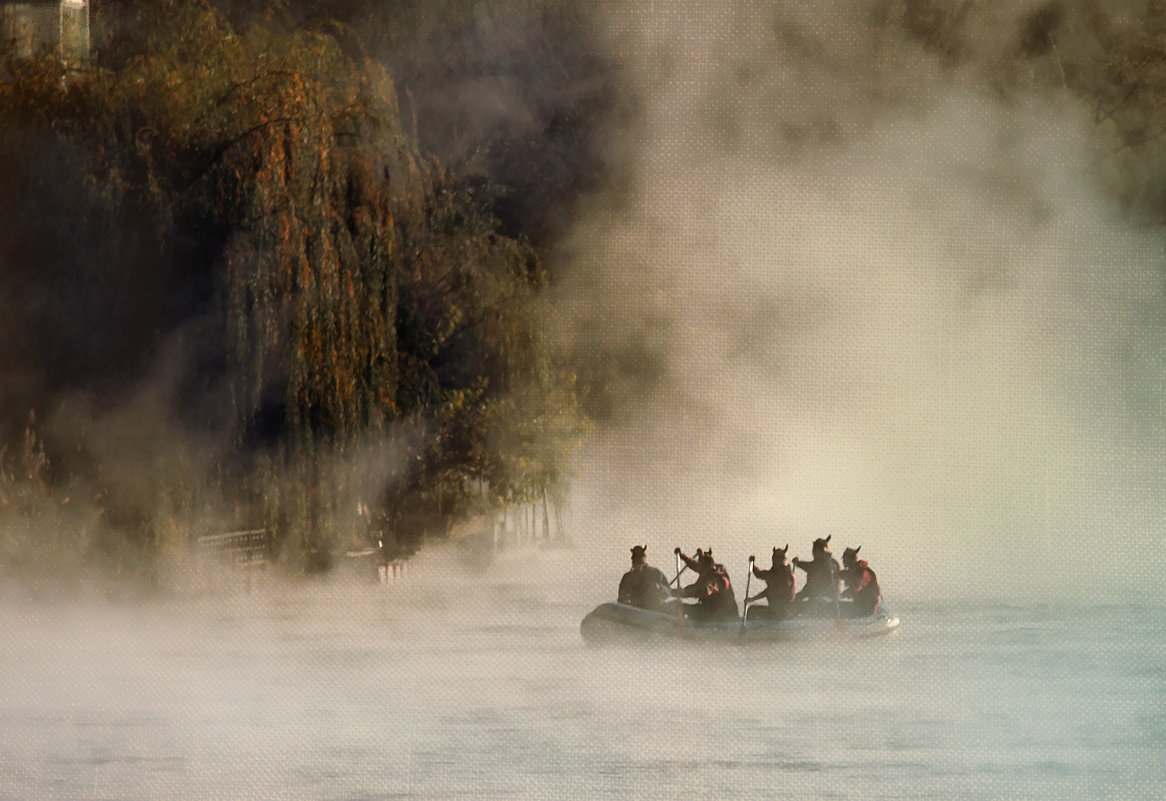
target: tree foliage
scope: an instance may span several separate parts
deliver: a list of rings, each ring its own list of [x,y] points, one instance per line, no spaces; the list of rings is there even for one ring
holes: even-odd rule
[[[46,358],[48,377],[29,386],[16,404],[49,406],[62,391],[85,389],[116,405],[119,387],[145,378],[168,339],[198,334],[183,346],[177,386],[168,414],[190,420],[230,410],[229,440],[209,474],[243,476],[223,493],[255,498],[263,521],[299,531],[306,548],[327,545],[330,525],[356,492],[370,489],[354,472],[320,470],[320,463],[342,463],[371,441],[411,431],[398,464],[374,466],[382,478],[373,500],[392,506],[425,505],[435,494],[445,516],[479,501],[477,487],[490,486],[495,500],[533,497],[559,481],[578,426],[569,378],[546,354],[536,300],[545,276],[536,252],[524,240],[504,235],[481,198],[420,152],[400,124],[393,81],[380,63],[353,57],[327,32],[256,23],[237,31],[210,4],[165,2],[143,11],[135,20],[136,44],[113,66],[66,72],[50,57],[9,61],[0,89],[0,166],[8,178],[0,209],[10,214],[16,236],[0,249],[0,283],[14,300],[43,300],[10,326],[27,347],[9,352],[11,375],[34,374]],[[89,344],[94,329],[112,333],[99,347]],[[204,403],[221,386],[228,403]],[[119,377],[102,387],[100,375]]]
[[[945,64],[954,69],[974,69],[986,74],[996,91],[1006,100],[1025,92],[1066,93],[1092,107],[1099,145],[1099,175],[1140,224],[1162,225],[1166,220],[1166,4],[1159,0],[1050,0],[1021,7],[947,0],[895,0],[878,6],[883,12],[882,19],[931,52],[940,54]]]

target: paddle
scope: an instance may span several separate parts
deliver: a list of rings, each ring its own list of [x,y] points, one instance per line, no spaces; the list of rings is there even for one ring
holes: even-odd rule
[[[749,589],[751,578],[753,571],[754,557],[750,556],[748,562],[748,569],[742,608],[742,615],[740,632],[739,637],[743,640],[746,636],[746,623],[749,604]]]
[[[682,630],[684,625],[684,608],[683,601],[678,597],[676,601],[677,607],[677,618],[675,626],[677,631]],[[687,567],[687,565],[681,567],[680,548],[676,547],[674,551],[677,569],[677,574],[673,581],[676,583],[677,590],[680,589],[679,581],[681,575]]]
[[[847,623],[845,619],[841,617],[840,610],[839,590],[838,585],[839,579],[837,571],[835,569],[833,559],[829,563],[832,585],[832,591],[835,607],[835,620],[832,631],[841,636],[847,634]]]

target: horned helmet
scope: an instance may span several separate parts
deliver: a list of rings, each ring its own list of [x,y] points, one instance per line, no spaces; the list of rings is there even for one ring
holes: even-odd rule
[[[696,560],[698,568],[703,571],[715,567],[715,563],[711,549],[710,547],[704,550],[697,549],[696,554]]]
[[[858,561],[858,552],[862,546],[857,546],[859,547],[845,549],[842,558],[843,566],[849,568],[854,567]]]

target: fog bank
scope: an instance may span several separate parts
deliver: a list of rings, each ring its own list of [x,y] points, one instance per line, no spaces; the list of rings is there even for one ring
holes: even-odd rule
[[[710,546],[738,576],[748,555],[786,544],[807,557],[812,538],[831,534],[836,548],[857,544],[899,596],[948,593],[1060,596],[1162,586],[1163,387],[1162,236],[1134,228],[1096,180],[1097,137],[1091,113],[1066,93],[1018,94],[1005,103],[990,93],[971,68],[951,70],[917,46],[878,40],[888,32],[843,5],[800,20],[798,4],[782,18],[743,2],[706,12],[682,3],[639,7],[613,19],[613,49],[629,66],[645,109],[644,126],[615,141],[632,152],[630,188],[597,197],[561,251],[569,268],[560,297],[576,342],[661,372],[660,382],[611,386],[626,417],[585,451],[575,498],[576,516],[598,549],[622,561],[630,544],[644,541],[664,568],[674,546]]]

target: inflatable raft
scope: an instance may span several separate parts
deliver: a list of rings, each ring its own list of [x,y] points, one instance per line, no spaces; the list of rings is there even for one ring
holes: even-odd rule
[[[885,611],[866,617],[839,617],[835,614],[801,614],[792,618],[776,620],[750,615],[743,626],[740,620],[702,621],[681,616],[677,611],[652,611],[614,602],[601,604],[583,618],[580,632],[587,644],[630,643],[671,640],[746,643],[761,643],[811,640],[829,638],[868,638],[892,634],[900,625],[899,617]]]

